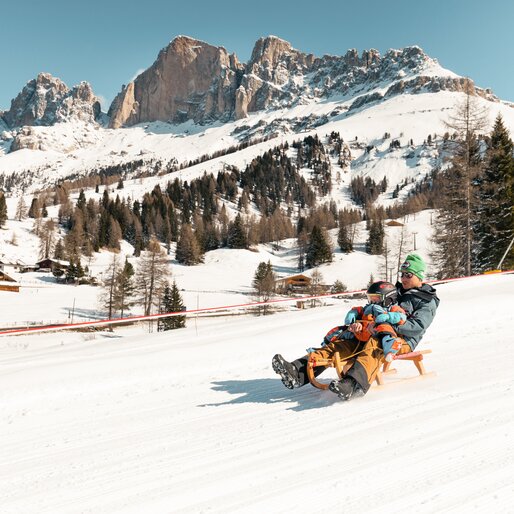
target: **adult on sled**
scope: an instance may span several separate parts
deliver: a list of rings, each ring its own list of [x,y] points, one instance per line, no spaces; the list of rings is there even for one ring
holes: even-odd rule
[[[440,301],[433,287],[423,283],[426,266],[422,258],[415,254],[409,254],[400,268],[401,280],[395,286],[386,282],[373,283],[368,290],[368,304],[363,307],[353,308],[346,314],[344,326],[333,329],[327,334],[321,348],[308,350],[325,359],[337,352],[343,361],[355,356],[355,362],[341,379],[332,381],[328,388],[343,400],[349,400],[356,394],[365,394],[369,389],[382,363],[390,356],[412,352],[433,320]],[[287,361],[278,353],[272,360],[272,365],[275,372],[280,375],[283,383],[288,388],[300,387],[310,382],[307,373],[309,354],[292,362]],[[373,317],[374,323],[365,327],[358,320]],[[325,368],[318,366],[315,370],[315,377],[323,372]]]

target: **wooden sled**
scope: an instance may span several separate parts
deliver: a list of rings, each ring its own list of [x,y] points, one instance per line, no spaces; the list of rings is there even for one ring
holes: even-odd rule
[[[332,367],[336,369],[339,379],[347,372],[354,363],[354,359],[343,361],[337,353],[331,359],[322,359],[314,357],[312,353],[309,357],[307,368],[307,373],[310,383],[315,387],[323,390],[327,390],[329,385],[318,381],[315,376],[314,372],[314,368],[319,366],[328,367]],[[427,373],[422,362],[423,356],[433,351],[428,349],[393,356],[393,361],[406,360],[414,363],[420,376],[431,376],[435,374],[434,372]],[[382,366],[382,370],[378,371],[374,381],[380,386],[384,384],[384,376],[397,373],[397,369],[391,367],[392,362],[384,362]]]

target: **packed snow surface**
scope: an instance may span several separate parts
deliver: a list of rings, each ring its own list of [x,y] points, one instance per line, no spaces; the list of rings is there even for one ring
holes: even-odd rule
[[[329,329],[342,322],[344,312],[356,302],[348,300],[326,307],[277,313],[271,316],[189,320],[186,329],[152,334],[140,327],[93,333],[60,333],[0,338],[0,502],[2,514],[97,513],[365,512],[370,513],[511,512],[514,504],[514,427],[512,357],[514,314],[512,308],[514,275],[488,275],[436,286],[442,302],[437,315],[419,348],[433,350],[424,365],[437,376],[408,380],[417,373],[411,362],[398,363],[399,372],[385,387],[373,387],[365,397],[344,404],[334,394],[308,386],[295,391],[286,390],[271,369],[270,360],[277,351],[291,360],[302,355],[306,347],[318,344]]]

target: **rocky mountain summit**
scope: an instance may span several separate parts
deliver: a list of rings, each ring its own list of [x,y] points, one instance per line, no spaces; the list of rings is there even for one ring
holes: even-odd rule
[[[167,48],[161,50],[155,63],[132,82],[124,86],[113,102],[108,113],[111,119],[111,126],[115,128],[125,125],[131,125],[146,121],[168,121],[178,123],[191,119],[199,122],[210,118],[219,119],[231,114],[235,107],[235,92],[240,82],[244,67],[238,61],[234,54],[230,55],[223,47],[215,47],[201,41],[181,36],[174,39]]]
[[[192,120],[198,123],[205,123],[216,120],[225,121],[244,118],[250,113],[266,109],[286,108],[338,95],[348,99],[356,97],[350,109],[402,93],[436,92],[441,90],[464,91],[467,80],[443,68],[420,48],[415,46],[399,50],[390,50],[382,57],[377,50],[368,50],[359,55],[355,49],[349,51],[343,56],[326,55],[321,58],[295,50],[290,43],[274,36],[259,39],[255,44],[250,60],[245,64],[239,62],[235,54],[229,54],[226,50],[186,36],[179,36],[160,52],[153,65],[122,89],[113,102],[109,110],[111,127],[130,126],[141,122],[162,121],[177,123]],[[475,88],[476,94],[495,100],[490,91]]]
[[[40,73],[37,78],[29,81],[23,89],[11,103],[11,109],[1,114],[5,123],[9,128],[25,126],[48,126],[74,118],[87,122],[93,122],[98,119],[101,112],[99,99],[95,96],[89,83],[82,82],[71,89],[62,81],[47,73]]]
[[[133,81],[123,87],[110,106],[108,113],[110,128],[128,127],[144,122],[159,121],[176,124],[191,120],[201,125],[215,121],[227,122],[244,118],[254,112],[295,107],[327,99],[347,103],[338,110],[352,110],[399,94],[447,91],[463,91],[467,88],[468,80],[442,68],[435,59],[428,56],[417,46],[389,51],[383,56],[375,49],[363,51],[360,55],[354,48],[342,56],[327,55],[319,57],[296,50],[286,41],[274,36],[265,37],[257,40],[248,63],[241,63],[235,54],[229,54],[227,50],[187,36],[178,36],[158,54],[156,61]],[[9,151],[25,148],[39,149],[42,145],[30,133],[30,127],[47,126],[73,119],[97,125],[101,117],[100,102],[86,81],[70,89],[61,80],[46,73],[40,73],[37,78],[30,81],[12,102],[9,110],[0,114],[0,138],[13,141]],[[472,87],[476,94],[493,101],[499,101],[490,91]],[[311,120],[312,127],[327,122],[322,120]],[[306,120],[299,120],[300,126],[305,126]]]

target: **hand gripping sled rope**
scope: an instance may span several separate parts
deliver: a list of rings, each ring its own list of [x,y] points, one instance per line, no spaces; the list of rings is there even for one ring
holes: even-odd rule
[[[313,353],[309,355],[309,359],[307,365],[307,373],[310,383],[315,387],[324,390],[328,390],[329,384],[320,382],[315,378],[314,368],[321,366],[326,368],[331,367],[335,368],[338,375],[339,379],[351,368],[359,352],[347,359],[342,359],[336,350],[332,358],[319,358]],[[375,382],[380,386],[385,385],[384,376],[392,375],[397,373],[397,369],[391,367],[392,361],[409,361],[413,362],[419,374],[410,379],[421,377],[434,376],[436,372],[426,372],[423,362],[424,355],[431,353],[432,350],[427,349],[396,355],[388,354],[389,360],[384,359],[381,370],[378,371],[375,378]],[[362,332],[355,334],[357,339],[362,342],[367,340],[372,334],[374,330],[372,326],[373,322],[370,318],[365,320],[358,320],[363,326]],[[366,339],[363,338],[366,333]]]

